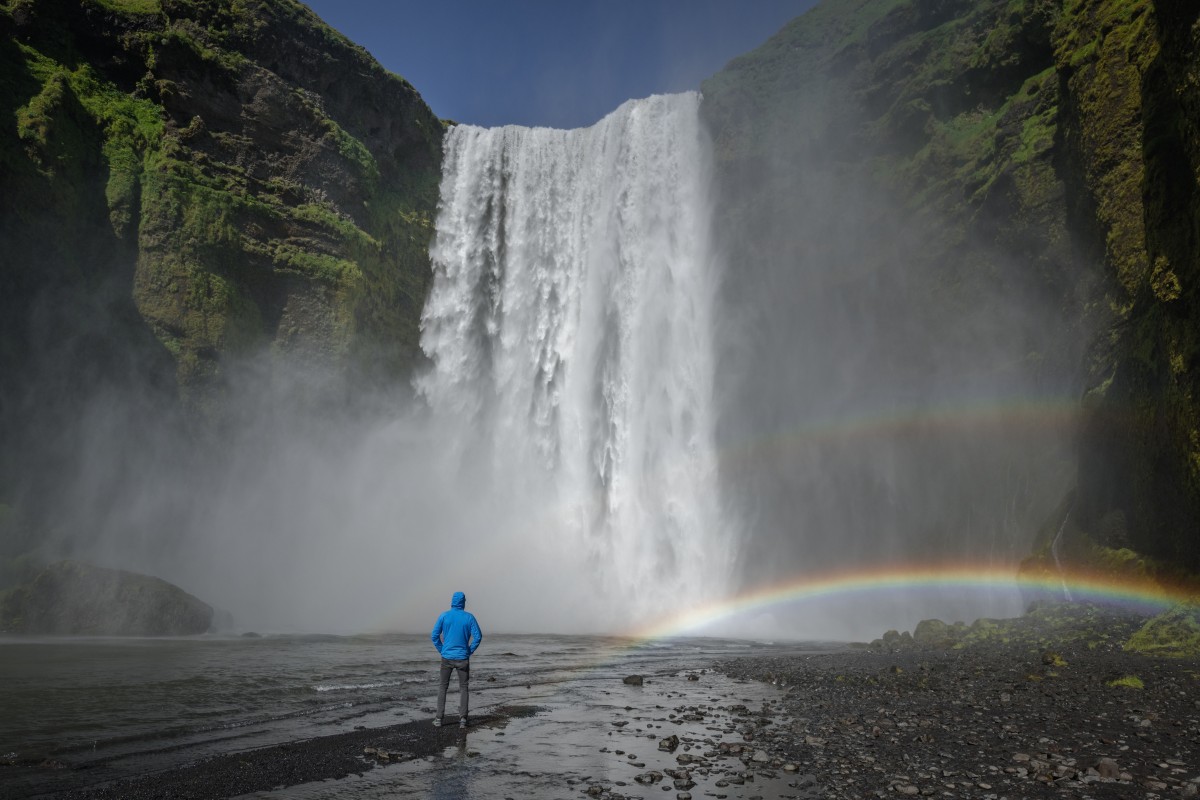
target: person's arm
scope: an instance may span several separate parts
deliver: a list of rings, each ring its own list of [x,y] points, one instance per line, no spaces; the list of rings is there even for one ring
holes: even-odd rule
[[[431,639],[434,646],[439,653],[439,655],[442,651],[442,646],[441,637],[443,622],[443,616],[439,614],[431,633]]]
[[[472,640],[469,649],[469,655],[474,653],[480,644],[483,638],[481,630],[476,619],[472,615],[471,632],[471,638]]]

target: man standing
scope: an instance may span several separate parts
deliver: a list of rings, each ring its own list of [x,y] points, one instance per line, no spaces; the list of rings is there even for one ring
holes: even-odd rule
[[[459,728],[466,728],[468,723],[468,701],[469,659],[482,641],[482,632],[474,616],[465,610],[465,594],[460,591],[453,594],[451,608],[440,615],[434,625],[431,634],[432,643],[441,655],[440,683],[437,705],[437,713],[433,725],[438,726],[442,725],[451,671],[457,671],[459,690]]]

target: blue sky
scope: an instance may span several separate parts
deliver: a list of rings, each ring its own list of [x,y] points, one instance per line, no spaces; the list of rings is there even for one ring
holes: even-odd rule
[[[577,127],[592,124],[629,98],[693,89],[732,58],[758,46],[789,20],[815,4],[815,0],[424,0],[309,0],[308,5],[329,24],[369,51],[388,69],[410,80],[437,115],[461,122],[489,126],[511,124]]]

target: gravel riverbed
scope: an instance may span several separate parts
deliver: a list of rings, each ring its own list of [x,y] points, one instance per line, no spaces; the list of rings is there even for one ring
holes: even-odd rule
[[[46,796],[75,798],[334,798],[347,797],[594,798],[598,800],[736,798],[744,800],[889,797],[1004,798],[1183,798],[1200,796],[1200,661],[1142,656],[1122,647],[1143,620],[1086,606],[955,627],[922,624],[913,636],[891,633],[873,644],[824,652],[798,650],[716,657],[705,663],[661,664],[632,676],[603,671],[527,689],[530,703],[494,706],[467,729],[435,728],[425,720],[327,735],[215,756],[145,775],[95,783]],[[9,769],[56,770],[52,762]]]

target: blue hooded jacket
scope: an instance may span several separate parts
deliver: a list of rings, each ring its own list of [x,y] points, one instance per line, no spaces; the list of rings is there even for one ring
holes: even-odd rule
[[[462,591],[454,593],[450,609],[442,613],[438,618],[431,632],[431,640],[443,658],[450,660],[466,660],[475,652],[482,640],[482,632],[474,616],[465,610],[465,595]]]

